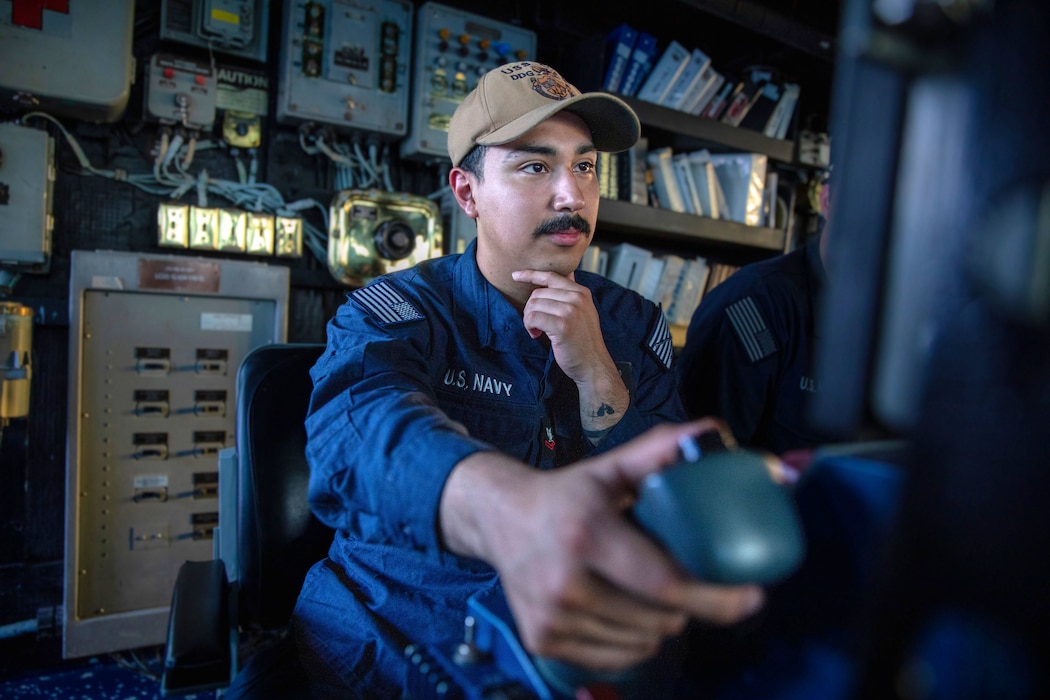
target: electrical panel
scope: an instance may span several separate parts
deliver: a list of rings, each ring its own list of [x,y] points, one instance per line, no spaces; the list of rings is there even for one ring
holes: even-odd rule
[[[249,262],[118,252],[73,251],[70,290],[70,386],[67,446],[64,656],[70,658],[159,644],[165,641],[171,594],[179,566],[186,560],[211,560],[219,509],[218,452],[235,444],[236,374],[242,358],[255,346],[286,341],[289,268]]]
[[[269,0],[161,0],[160,38],[198,47],[204,47],[217,53],[245,58],[262,62],[267,59],[267,43],[269,27]]]
[[[534,32],[429,1],[420,7],[416,23],[415,55],[411,97],[411,118],[409,135],[401,144],[401,157],[448,160],[447,137],[449,121],[456,108],[481,77],[491,69],[512,61],[535,58],[537,38]]]
[[[53,220],[52,215],[52,196],[54,177],[54,140],[44,131],[9,123],[0,123],[0,267],[11,268],[20,272],[46,273],[50,267]]]
[[[134,73],[134,61],[132,53],[133,0],[78,0],[62,3],[16,2],[0,2],[0,102],[93,122],[115,122],[121,117],[129,99]]]
[[[158,53],[151,57],[146,69],[146,91],[145,110],[146,116],[166,124],[180,125],[190,129],[211,129],[216,115],[217,88],[215,71],[209,63],[165,53]]]
[[[336,0],[289,0],[286,4],[283,24],[276,113],[277,120],[282,123],[316,122],[331,125],[343,132],[371,132],[385,139],[401,138],[407,133],[409,72],[411,47],[412,3],[402,0],[379,0],[368,3],[353,3]]]

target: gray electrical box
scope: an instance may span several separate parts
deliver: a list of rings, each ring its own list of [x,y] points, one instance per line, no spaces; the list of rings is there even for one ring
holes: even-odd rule
[[[145,116],[165,124],[181,125],[190,129],[210,129],[215,121],[218,94],[215,71],[209,63],[167,53],[157,53],[151,57],[146,67],[146,98],[144,106]]]
[[[208,48],[216,53],[246,58],[262,62],[266,60],[269,25],[269,0],[161,0],[160,38],[189,45]]]
[[[129,99],[134,73],[134,61],[132,53],[133,0],[77,0],[66,3],[0,2],[0,102],[93,122],[116,122],[123,113]]]
[[[254,347],[286,340],[289,269],[260,263],[132,253],[73,251],[70,299],[70,381],[66,505],[64,657],[68,658],[161,644],[165,638],[172,591],[179,566],[186,560],[211,560],[219,513],[218,454],[235,441],[235,380],[240,361]]]
[[[289,0],[285,3],[276,109],[277,120],[282,123],[314,122],[330,125],[343,132],[361,131],[374,133],[385,139],[403,137],[407,132],[410,54],[411,50],[412,3],[403,0],[378,0],[368,3],[348,3],[337,0]]]
[[[50,267],[53,222],[52,213],[52,195],[54,179],[54,142],[44,131],[8,123],[0,123],[0,267],[7,267],[22,272],[46,273]]]
[[[526,29],[432,2],[428,2],[420,7],[417,17],[411,101],[411,119],[408,137],[401,142],[401,156],[407,158],[431,159],[448,162],[447,135],[450,118],[467,93],[474,88],[481,76],[491,69],[512,61],[534,59],[536,51],[536,33]]]

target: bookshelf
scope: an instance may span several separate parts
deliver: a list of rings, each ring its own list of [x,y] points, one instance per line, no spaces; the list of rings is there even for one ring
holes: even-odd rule
[[[737,150],[763,154],[780,163],[791,164],[795,159],[795,142],[768,137],[756,131],[729,125],[717,120],[703,118],[642,100],[620,95],[636,112],[643,127],[643,133],[659,130],[669,137],[676,150],[690,150],[714,146],[721,150]]]
[[[751,226],[732,221],[715,219],[611,199],[603,199],[599,205],[598,230],[643,235],[670,243],[687,245],[698,244],[759,249],[774,254],[782,252],[785,245],[786,232],[780,229]]]

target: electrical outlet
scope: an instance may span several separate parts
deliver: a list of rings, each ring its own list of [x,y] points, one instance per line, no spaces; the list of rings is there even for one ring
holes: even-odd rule
[[[187,248],[189,235],[189,206],[173,203],[161,203],[158,209],[158,245],[168,247]]]
[[[219,250],[231,252],[245,252],[245,247],[248,212],[236,209],[220,209],[218,217],[218,246]]]
[[[247,216],[246,247],[246,252],[250,254],[272,255],[274,251],[275,237],[275,220],[272,215],[248,212]]]
[[[281,257],[302,257],[303,236],[302,220],[295,217],[280,217],[276,218],[276,256]]]
[[[192,207],[190,239],[190,247],[196,249],[217,250],[219,209],[214,208],[204,208]]]

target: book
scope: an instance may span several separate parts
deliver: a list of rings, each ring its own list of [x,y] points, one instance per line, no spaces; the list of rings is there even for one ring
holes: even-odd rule
[[[652,70],[658,55],[657,41],[654,36],[643,31],[639,31],[631,57],[620,85],[619,92],[624,95],[633,97],[637,92]]]
[[[616,164],[613,170],[617,178],[615,187],[618,200],[643,205],[647,204],[647,195],[645,178],[647,145],[647,139],[641,136],[631,149],[613,154]]]
[[[660,207],[666,209],[678,212],[686,212],[686,207],[683,196],[677,184],[677,177],[673,164],[673,150],[669,147],[663,147],[649,151],[647,161],[652,173],[654,188]]]
[[[647,299],[655,302],[656,290],[666,263],[665,258],[653,256],[647,262],[638,286],[638,292]]]
[[[688,325],[705,291],[710,271],[707,261],[704,257],[697,257],[686,261],[678,281],[671,304],[666,314],[668,323],[674,325]]]
[[[734,126],[739,126],[753,103],[763,88],[765,81],[760,81],[749,76],[739,81],[733,92],[728,99],[728,103],[721,118],[721,122]]]
[[[659,304],[666,315],[671,306],[678,281],[685,264],[685,259],[675,254],[664,255],[664,266],[657,284],[652,301]]]
[[[724,194],[727,207],[725,218],[752,226],[761,226],[768,158],[765,154],[745,153],[731,153],[729,154],[711,154],[710,159]]]
[[[763,195],[763,214],[762,225],[771,228],[777,228],[777,204],[779,181],[779,175],[776,169],[772,168],[768,168],[766,175],[766,180]]]
[[[682,109],[691,114],[699,116],[726,82],[725,76],[712,68],[710,71],[710,77],[697,93],[691,102]]]
[[[709,56],[699,49],[694,48],[685,67],[674,81],[670,89],[660,102],[664,106],[681,111],[684,105],[694,99],[698,88],[698,84],[701,80],[705,83],[710,78],[711,60]]]
[[[704,215],[714,219],[722,218],[724,209],[721,205],[724,200],[719,182],[712,163],[710,154],[705,148],[687,154],[687,159],[691,169],[701,207]]]
[[[626,187],[621,190],[621,198],[634,204],[649,205],[648,192],[648,186],[646,176],[647,166],[648,138],[641,135],[632,148],[625,152],[626,162],[626,167],[622,168],[620,172],[626,172],[629,180]]]
[[[783,92],[783,85],[771,80],[763,85],[761,90],[752,103],[746,114],[739,124],[740,127],[764,133],[769,120],[779,103]]]
[[[599,189],[599,196],[602,198],[610,198],[611,187],[609,182],[612,169],[610,162],[613,155],[607,152],[599,151],[596,157],[596,165],[598,177]]]
[[[707,277],[704,294],[708,293],[724,281],[736,271],[739,267],[724,263],[714,263]]]
[[[737,84],[727,76],[723,76],[722,86],[718,89],[707,104],[700,113],[700,116],[711,119],[717,120],[721,118],[725,108],[728,104],[729,97]]]
[[[612,249],[609,253],[608,271],[607,278],[626,288],[638,291],[646,267],[653,254],[650,250],[627,243],[621,243]]]
[[[688,153],[681,153],[673,155],[672,160],[686,206],[686,212],[702,216],[705,212],[702,206],[697,185],[694,178]]]
[[[794,115],[795,108],[800,94],[800,86],[796,83],[786,83],[779,100],[763,131],[765,135],[774,138],[782,139],[786,137],[789,126]]]
[[[606,38],[605,45],[605,53],[607,64],[602,86],[604,90],[611,92],[619,91],[627,71],[638,35],[638,31],[625,22],[616,27]]]
[[[661,103],[669,93],[675,81],[688,64],[692,53],[676,41],[672,40],[661,55],[653,69],[637,93],[636,98],[657,104]]]
[[[599,258],[601,251],[600,246],[592,243],[585,251],[578,265],[578,269],[594,273],[599,273]]]

